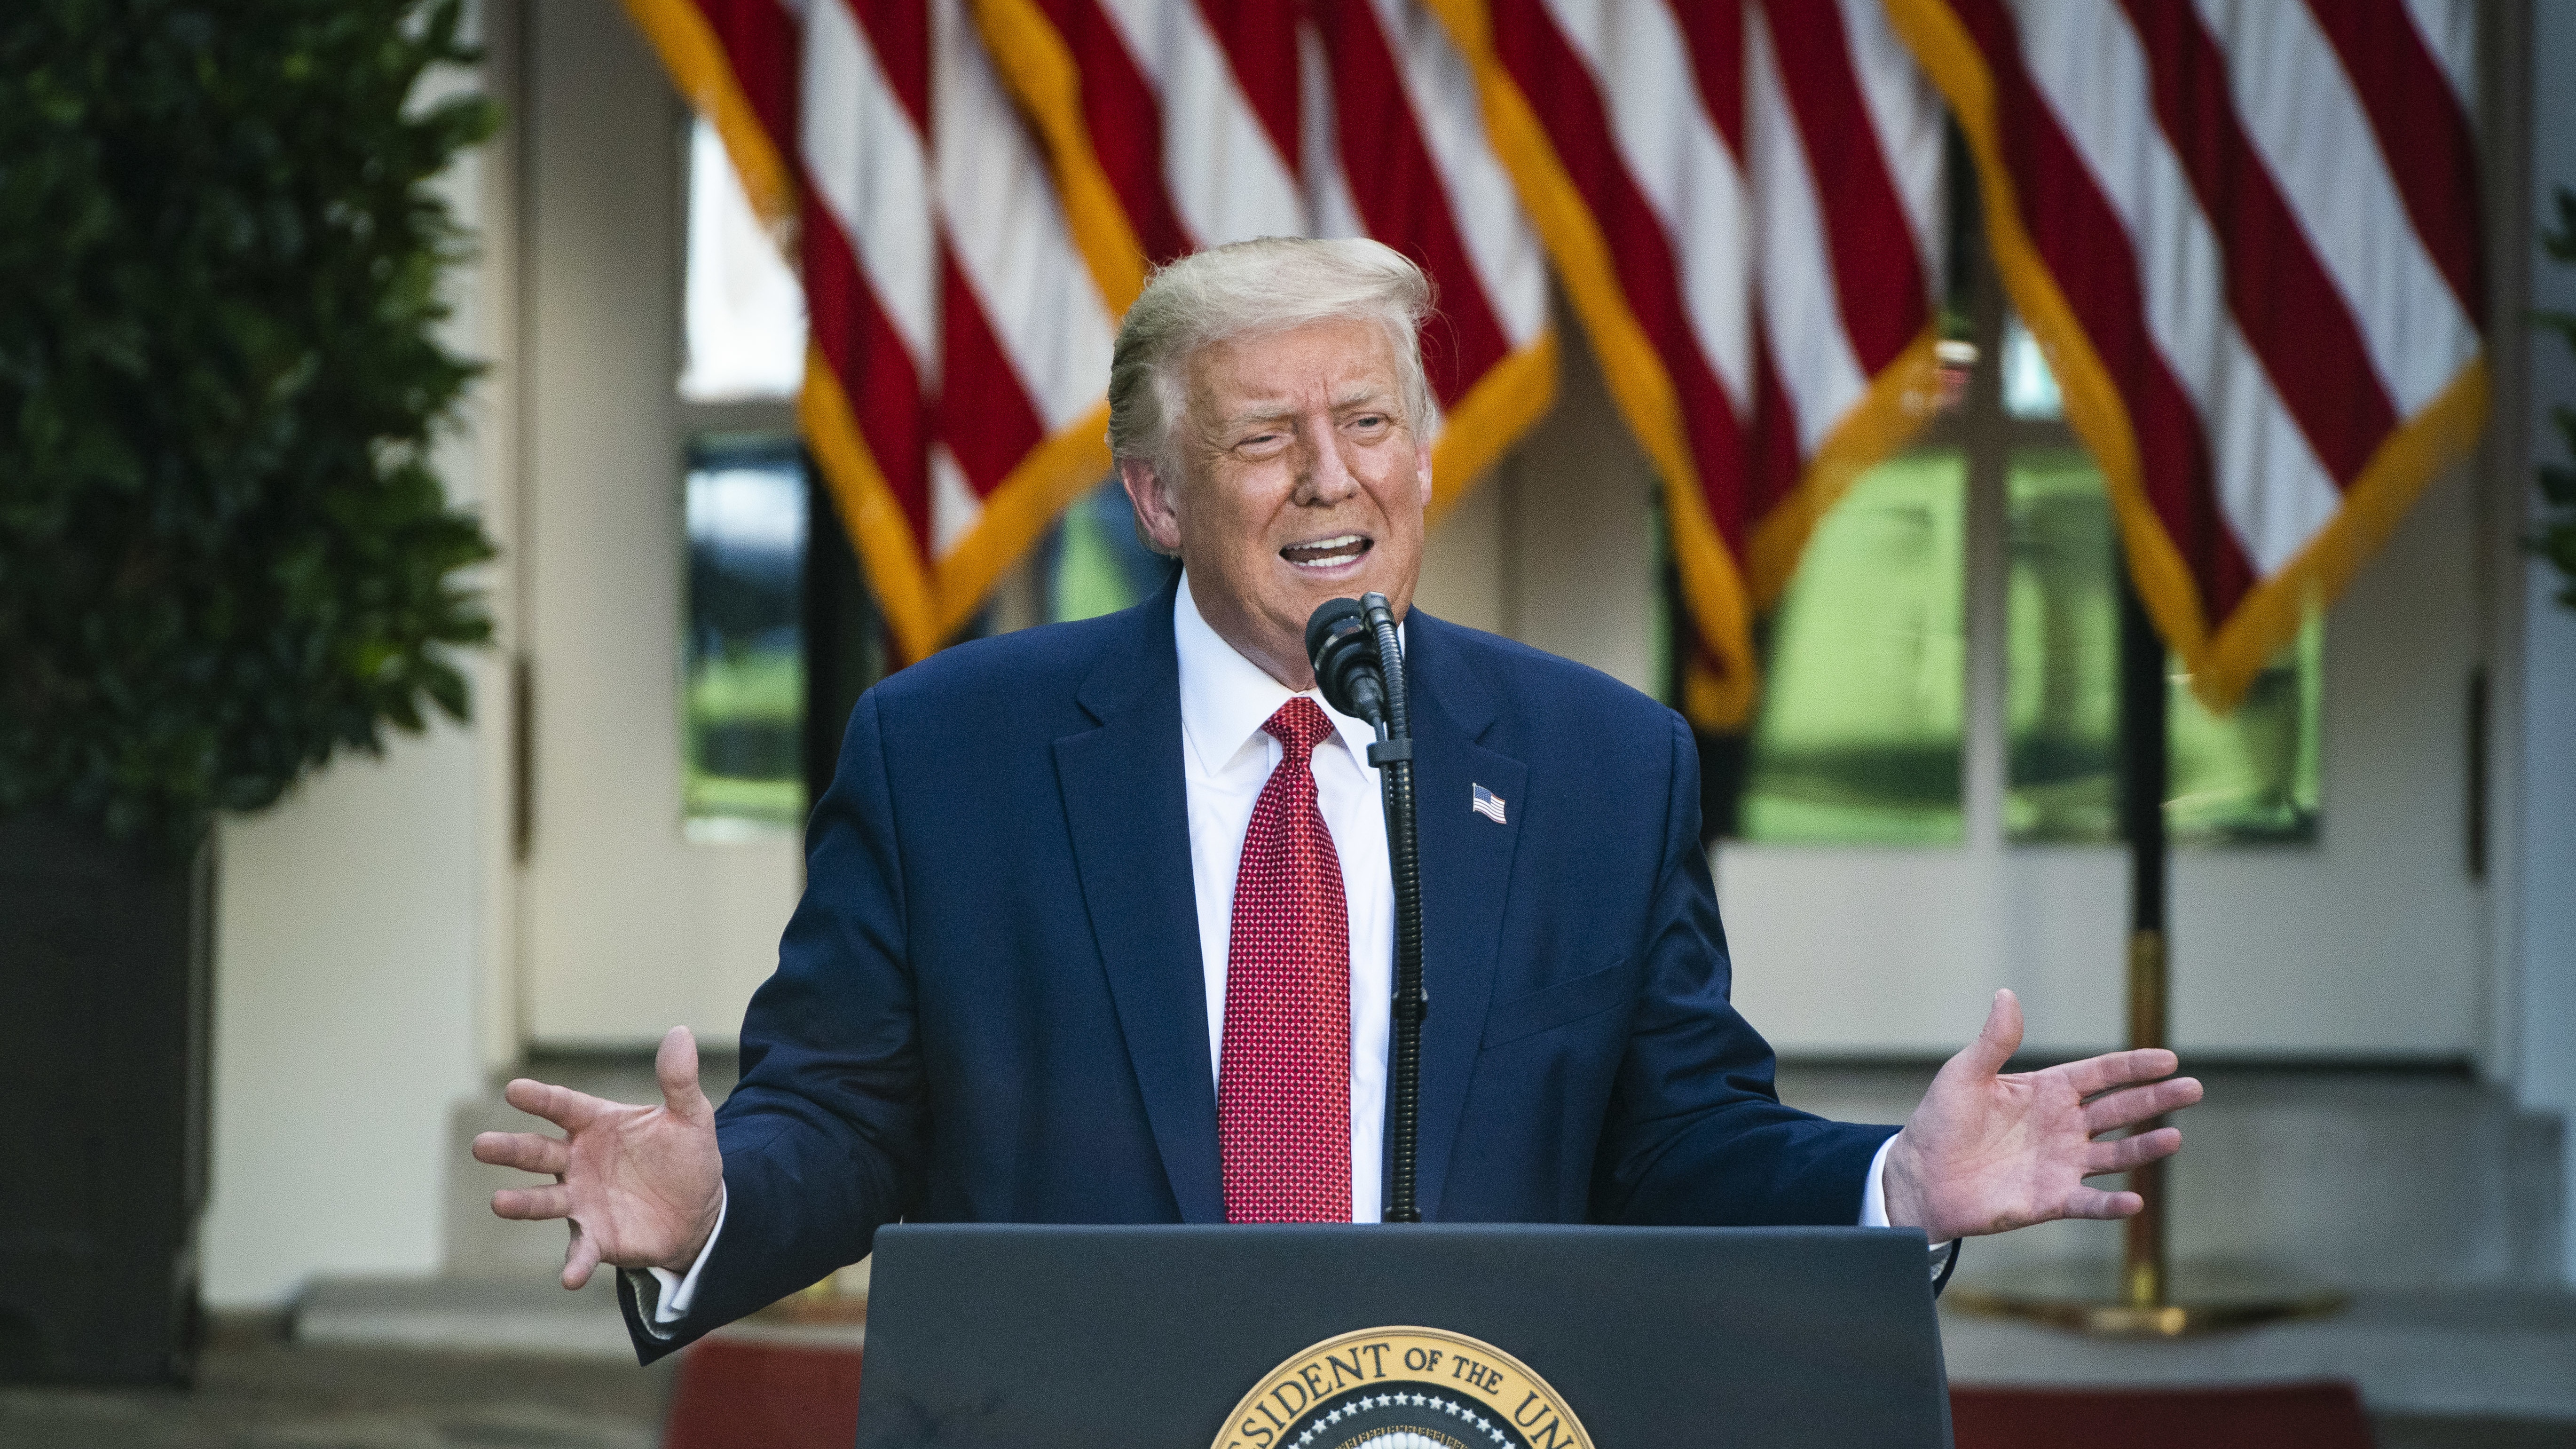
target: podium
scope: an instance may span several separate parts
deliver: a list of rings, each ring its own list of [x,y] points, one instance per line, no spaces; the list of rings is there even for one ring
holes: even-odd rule
[[[1436,1224],[1112,1226],[896,1225],[878,1233],[857,1434],[858,1449],[919,1445],[1163,1449],[1629,1449],[1686,1444],[1748,1449],[1950,1445],[1948,1400],[1921,1234],[1852,1228],[1688,1229]]]

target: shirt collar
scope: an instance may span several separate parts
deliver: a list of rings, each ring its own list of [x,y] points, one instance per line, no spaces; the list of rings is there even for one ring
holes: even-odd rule
[[[1185,740],[1203,773],[1214,774],[1229,765],[1293,693],[1217,634],[1197,609],[1185,571],[1179,585],[1174,617],[1180,703]],[[1371,724],[1335,710],[1312,689],[1303,692],[1323,707],[1354,762],[1373,775],[1365,750],[1377,737]]]

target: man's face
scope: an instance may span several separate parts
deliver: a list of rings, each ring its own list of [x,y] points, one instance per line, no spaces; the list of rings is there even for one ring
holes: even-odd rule
[[[1325,600],[1381,591],[1402,618],[1418,576],[1431,475],[1429,452],[1404,419],[1394,348],[1382,327],[1367,321],[1339,320],[1203,347],[1187,362],[1187,406],[1172,440],[1181,479],[1167,479],[1148,462],[1124,460],[1121,473],[1148,537],[1185,558],[1195,602],[1219,635],[1285,685],[1302,690],[1313,683],[1303,641],[1306,620]]]

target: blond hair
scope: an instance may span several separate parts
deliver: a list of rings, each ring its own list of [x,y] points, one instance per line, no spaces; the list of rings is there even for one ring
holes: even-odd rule
[[[1171,439],[1186,409],[1186,364],[1193,353],[1211,343],[1288,330],[1323,321],[1356,320],[1378,323],[1388,335],[1396,362],[1403,421],[1416,440],[1426,442],[1439,424],[1438,406],[1425,372],[1419,344],[1420,325],[1433,311],[1433,285],[1421,269],[1397,251],[1371,239],[1261,238],[1194,252],[1157,269],[1123,319],[1115,345],[1110,379],[1108,440],[1114,457],[1147,462],[1171,473]]]

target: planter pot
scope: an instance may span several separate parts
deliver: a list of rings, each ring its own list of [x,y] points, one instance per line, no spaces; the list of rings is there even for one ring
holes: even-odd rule
[[[0,1136],[0,1380],[96,1383],[186,1382],[193,1363],[197,1293],[197,1226],[206,1193],[212,861],[210,844],[184,859],[110,841],[96,826],[58,816],[29,814],[0,819]]]

